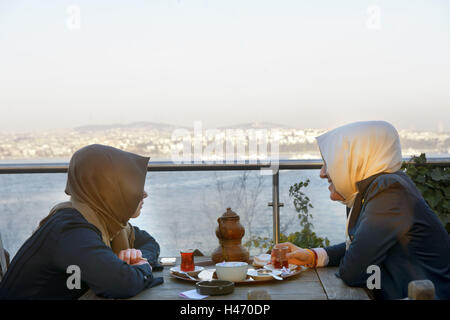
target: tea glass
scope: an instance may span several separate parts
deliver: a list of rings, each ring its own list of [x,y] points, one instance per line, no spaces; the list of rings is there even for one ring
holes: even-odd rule
[[[195,269],[194,258],[194,254],[193,256],[194,250],[192,249],[186,249],[180,251],[181,255],[181,265],[180,267],[181,271],[186,272],[194,271]]]
[[[287,254],[289,251],[289,247],[287,246],[283,246],[272,249],[273,255],[275,257],[274,266],[275,269],[289,268],[288,257],[287,259]]]

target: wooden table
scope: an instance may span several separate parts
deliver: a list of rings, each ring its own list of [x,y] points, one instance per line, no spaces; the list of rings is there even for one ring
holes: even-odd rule
[[[327,268],[308,269],[295,276],[290,277],[281,281],[276,280],[249,284],[236,284],[233,294],[218,296],[210,296],[202,300],[247,300],[248,291],[254,289],[265,289],[270,295],[272,300],[368,300],[369,297],[364,289],[360,288],[353,288],[348,286],[340,279],[335,276],[337,269],[336,267],[325,267]],[[178,295],[181,292],[195,289],[195,283],[175,278],[170,275],[169,267],[165,267],[163,271],[159,272],[153,272],[155,277],[164,277],[164,284],[145,290],[131,299],[144,300],[189,300]],[[82,299],[99,299],[92,292],[88,292]],[[195,261],[203,261],[211,259],[206,257],[195,257]],[[177,264],[181,263],[177,259]]]

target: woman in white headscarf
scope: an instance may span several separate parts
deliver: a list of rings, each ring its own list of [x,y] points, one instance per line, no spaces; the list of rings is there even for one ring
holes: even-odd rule
[[[371,291],[376,299],[400,299],[406,297],[408,284],[412,280],[427,279],[432,281],[435,287],[437,298],[450,299],[450,239],[441,222],[426,203],[410,178],[400,170],[402,159],[399,136],[395,128],[383,120],[352,123],[332,130],[316,138],[324,163],[319,176],[329,181],[330,200],[342,202],[347,208],[346,242],[325,248],[304,249],[287,242],[277,246],[288,245],[290,249],[289,262],[312,267],[339,266],[339,277],[350,286],[366,287],[368,277],[372,274],[367,272],[368,266],[376,266],[380,268],[381,286]]]

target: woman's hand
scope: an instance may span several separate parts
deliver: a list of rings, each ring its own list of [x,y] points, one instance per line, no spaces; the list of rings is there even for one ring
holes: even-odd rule
[[[274,246],[274,248],[278,248],[284,246],[288,246],[289,250],[287,254],[288,262],[290,264],[303,265],[307,265],[313,263],[314,259],[314,256],[308,250],[304,249],[301,248],[289,242],[285,242],[287,243],[281,243]],[[275,260],[275,258],[272,250],[272,257],[271,255],[272,264],[274,264]]]
[[[142,253],[139,249],[129,248],[131,249],[121,250],[118,255],[119,259],[120,259],[131,265],[139,265],[144,264],[149,262],[146,259],[142,257]]]

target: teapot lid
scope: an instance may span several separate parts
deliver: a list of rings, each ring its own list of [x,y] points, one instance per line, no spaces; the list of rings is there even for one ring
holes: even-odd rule
[[[235,212],[230,209],[232,208],[227,208],[227,210],[224,214],[223,212],[222,218],[239,218],[239,216]]]

